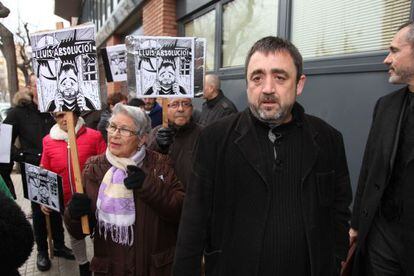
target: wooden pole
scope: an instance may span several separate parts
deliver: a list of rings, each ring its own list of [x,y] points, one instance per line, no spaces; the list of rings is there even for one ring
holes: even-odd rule
[[[168,127],[168,118],[167,114],[168,110],[168,99],[166,98],[162,98],[162,127],[164,128]]]
[[[68,129],[68,141],[72,164],[76,188],[76,192],[83,193],[83,187],[82,183],[81,172],[79,163],[77,146],[76,141],[75,127],[74,118],[73,112],[66,112],[66,117]],[[90,230],[89,225],[88,218],[86,215],[81,217],[82,230],[84,234],[90,234]],[[63,23],[61,22],[56,23],[56,29],[63,29]],[[67,165],[70,166],[70,164]]]
[[[46,221],[47,233],[47,237],[48,241],[49,251],[50,259],[53,259],[54,257],[54,247],[52,239],[52,232],[51,228],[50,215],[45,215]]]

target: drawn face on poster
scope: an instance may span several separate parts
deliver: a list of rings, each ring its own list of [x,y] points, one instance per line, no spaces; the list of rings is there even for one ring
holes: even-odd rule
[[[194,75],[194,38],[152,37],[140,37],[128,36],[126,39],[128,69],[129,68],[134,70],[128,70],[128,83],[136,86],[129,90],[136,90],[137,97],[193,97],[194,87],[194,83],[193,79]],[[130,83],[130,79],[135,81]]]
[[[80,111],[100,109],[101,105],[100,99],[97,66],[96,50],[94,38],[95,34],[93,24],[75,28],[59,30],[54,32],[42,33],[38,33],[31,36],[32,49],[33,53],[33,66],[38,80],[39,110],[43,112],[74,111]]]

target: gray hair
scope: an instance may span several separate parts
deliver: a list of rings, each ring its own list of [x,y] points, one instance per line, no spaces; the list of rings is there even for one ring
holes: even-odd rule
[[[212,86],[214,87],[215,91],[219,91],[220,89],[220,77],[219,79],[218,75],[212,74],[207,74],[206,77],[206,82]]]
[[[133,120],[135,127],[136,125],[138,135],[142,136],[141,135],[149,133],[151,129],[151,121],[148,115],[140,108],[133,106],[126,105],[121,103],[117,103],[114,107],[112,111],[112,115],[109,120],[110,123],[114,117],[115,116],[119,114],[123,114],[129,117]]]
[[[413,48],[414,48],[414,22],[410,20],[403,24],[398,28],[398,32],[399,31],[407,27],[409,28],[408,32],[406,36],[407,41],[410,43]]]

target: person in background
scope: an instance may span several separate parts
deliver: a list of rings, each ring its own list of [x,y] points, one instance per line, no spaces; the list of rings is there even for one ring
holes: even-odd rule
[[[302,56],[290,41],[271,36],[258,40],[249,51],[246,60],[247,99],[249,106],[245,111],[225,118],[204,128],[200,135],[191,180],[188,185],[177,242],[173,276],[189,276],[200,275],[203,256],[205,260],[205,275],[265,276],[284,275],[302,275],[327,276],[338,275],[341,262],[347,256],[350,212],[349,207],[352,195],[342,135],[331,126],[320,119],[306,114],[296,99],[302,92],[306,78],[303,74]]]
[[[213,74],[207,74],[205,77],[204,90],[203,97],[206,101],[202,104],[202,110],[198,122],[201,126],[206,126],[220,119],[232,114],[237,113],[237,109],[235,105],[225,96],[220,88],[220,80],[218,76]]]
[[[156,102],[156,98],[142,98],[145,104],[144,107],[145,113],[150,117],[151,121],[151,127],[153,128],[161,124],[162,124],[162,107]]]
[[[154,128],[151,132],[149,140],[149,147],[154,150],[164,154],[168,154],[174,163],[174,169],[179,179],[183,184],[185,189],[190,181],[190,176],[192,171],[193,161],[193,156],[197,143],[198,138],[201,131],[201,126],[195,123],[192,118],[193,107],[191,98],[174,98],[168,100],[167,116],[168,120],[168,127],[164,129],[161,125]]]
[[[143,100],[138,98],[133,98],[128,101],[128,105],[138,107],[144,110],[144,108],[145,104]]]
[[[108,147],[105,154],[93,157],[88,160],[83,171],[83,183],[85,187],[86,194],[79,194],[75,193],[65,212],[65,221],[71,234],[79,239],[83,236],[79,219],[83,215],[89,215],[91,230],[94,234],[94,256],[91,262],[91,270],[96,276],[103,275],[131,275],[154,276],[171,275],[171,270],[178,226],[184,195],[183,187],[175,175],[168,156],[162,155],[146,148],[147,135],[150,130],[150,118],[139,108],[117,103],[114,108],[108,127]]]
[[[107,107],[106,109],[102,111],[100,120],[98,124],[97,128],[101,133],[105,141],[107,141],[107,132],[106,130],[109,117],[110,118],[112,111],[113,107],[119,102],[125,104],[127,103],[127,96],[119,92],[115,92],[117,93],[110,94],[108,97],[107,102]]]
[[[358,276],[389,275],[389,276],[414,275],[414,268],[412,264],[414,257],[414,141],[414,23],[410,21],[400,26],[389,47],[389,52],[383,63],[388,65],[389,83],[405,86],[379,99],[374,108],[372,123],[366,146],[353,208],[353,216],[351,221],[350,238],[351,243],[356,241],[357,245],[353,266],[353,275]]]
[[[56,112],[53,115],[57,123],[51,128],[49,135],[43,138],[43,150],[41,164],[43,168],[54,172],[62,177],[62,183],[64,199],[64,207],[72,197],[72,193],[76,192],[76,186],[73,171],[73,166],[70,151],[68,147],[68,124],[65,112]],[[73,112],[75,127],[77,150],[80,169],[82,170],[86,161],[89,157],[101,154],[106,151],[106,144],[101,135],[98,131],[85,127],[83,118],[79,116],[78,112]],[[83,276],[90,275],[89,264],[86,253],[86,245],[84,239],[75,239],[70,234],[70,240],[72,249],[79,267],[80,275]],[[42,205],[42,211],[49,215],[55,212]]]
[[[39,166],[42,152],[42,140],[49,132],[54,123],[53,117],[48,113],[40,113],[37,106],[38,102],[36,85],[31,87],[31,95],[25,91],[21,91],[16,94],[15,99],[17,100],[16,105],[9,113],[4,122],[13,126],[12,135],[12,149],[11,156],[13,161],[20,162],[24,162]],[[42,212],[39,204],[31,202],[34,235],[38,251],[36,265],[40,271],[46,271],[50,269],[51,263],[48,254],[48,249],[46,223],[45,217]],[[51,215],[52,235],[54,246],[54,254],[68,259],[75,259],[71,250],[64,245],[64,232],[61,215],[55,213]],[[13,145],[18,137],[20,144],[20,149]],[[32,74],[31,78],[36,77]],[[33,81],[34,85],[37,82]]]

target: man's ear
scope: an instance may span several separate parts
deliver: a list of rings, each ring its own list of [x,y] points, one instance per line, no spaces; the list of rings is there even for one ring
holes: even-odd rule
[[[300,78],[296,86],[296,95],[299,96],[302,92],[306,81],[306,77],[303,73],[300,77]]]

